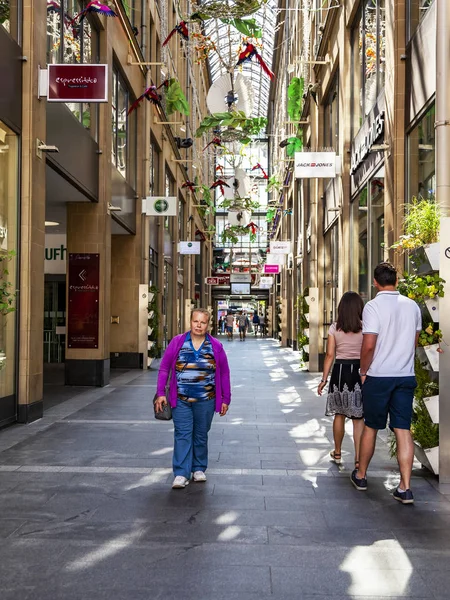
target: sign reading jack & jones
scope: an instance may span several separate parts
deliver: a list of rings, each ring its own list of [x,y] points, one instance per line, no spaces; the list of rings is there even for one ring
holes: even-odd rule
[[[295,154],[295,178],[334,178],[336,175],[336,156],[335,152],[299,152]]]

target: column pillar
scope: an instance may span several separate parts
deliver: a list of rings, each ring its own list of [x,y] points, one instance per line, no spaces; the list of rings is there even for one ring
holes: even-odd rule
[[[87,203],[67,203],[67,253],[86,253],[99,254],[100,264],[98,346],[94,349],[90,348],[84,349],[68,347],[69,340],[67,335],[66,338],[65,385],[100,386],[108,385],[110,378],[110,343],[111,269],[111,218],[106,211],[106,203]],[[71,317],[71,309],[68,292],[67,313],[68,324]],[[139,259],[136,266],[140,266]]]

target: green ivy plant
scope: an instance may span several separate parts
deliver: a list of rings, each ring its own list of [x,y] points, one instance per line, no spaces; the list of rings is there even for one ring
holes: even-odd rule
[[[398,290],[401,294],[410,298],[419,303],[423,304],[425,300],[440,297],[444,297],[444,288],[445,280],[440,277],[438,272],[430,275],[418,275],[405,273],[398,284]]]
[[[166,89],[165,97],[166,101],[166,111],[168,115],[171,115],[177,111],[184,115],[188,116],[190,113],[190,108],[186,98],[179,83],[177,79],[171,78]]]
[[[204,134],[210,131],[222,128],[229,128],[236,131],[241,137],[240,140],[243,144],[251,142],[251,136],[259,134],[261,130],[267,126],[267,118],[263,117],[248,118],[243,111],[229,111],[231,112],[215,113],[208,116],[203,119],[195,134],[196,137],[200,137]]]
[[[257,23],[255,18],[251,18],[245,19],[237,18],[231,19],[223,18],[219,20],[221,20],[224,24],[228,24],[232,26],[245,36],[248,37],[252,37],[258,39],[262,37],[262,31]]]
[[[280,191],[282,187],[282,183],[277,176],[278,175],[273,175],[269,177],[265,191],[268,192],[276,191]]]
[[[253,200],[249,197],[239,198],[225,199],[221,201],[220,207],[224,210],[236,210],[251,211],[256,210],[261,207],[257,201]]]
[[[294,157],[295,153],[302,151],[303,147],[303,140],[302,133],[298,132],[296,136],[290,137],[287,141],[286,152],[288,157]]]
[[[251,242],[255,242],[257,236],[251,232],[251,230],[247,227],[238,225],[234,225],[228,227],[223,230],[220,236],[221,241],[224,245],[229,242],[236,245],[239,241],[239,237],[249,235]]]
[[[304,79],[297,77],[293,77],[288,87],[288,105],[287,109],[289,117],[292,121],[299,121],[301,116],[303,100],[304,84]]]

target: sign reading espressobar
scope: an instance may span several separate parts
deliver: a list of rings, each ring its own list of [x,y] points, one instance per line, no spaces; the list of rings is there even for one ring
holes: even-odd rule
[[[47,100],[50,102],[107,102],[108,78],[108,65],[104,64],[48,64],[48,85]]]

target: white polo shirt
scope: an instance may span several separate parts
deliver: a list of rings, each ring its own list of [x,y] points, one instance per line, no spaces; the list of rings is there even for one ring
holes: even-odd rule
[[[421,330],[422,324],[421,313],[418,305],[412,300],[402,295],[397,291],[379,291],[375,298],[366,304],[363,311],[363,334],[377,334],[377,340],[372,362],[366,374],[375,377],[402,377],[414,375],[415,340],[416,332]]]

